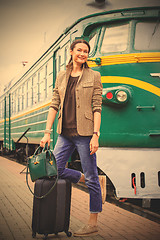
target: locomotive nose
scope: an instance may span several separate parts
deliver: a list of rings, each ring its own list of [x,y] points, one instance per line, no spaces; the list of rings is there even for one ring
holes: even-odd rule
[[[128,87],[124,86],[116,86],[118,87],[105,88],[103,89],[102,100],[103,98],[103,103],[106,104],[112,104],[122,106],[128,102],[130,100],[131,96],[131,91]]]

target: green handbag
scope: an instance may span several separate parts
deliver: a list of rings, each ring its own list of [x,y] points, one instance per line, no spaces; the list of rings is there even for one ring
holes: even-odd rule
[[[47,143],[43,149],[39,146],[36,150],[34,154],[28,158],[27,169],[26,175],[26,179],[27,185],[29,189],[34,196],[38,198],[43,198],[45,197],[52,191],[56,184],[58,179],[58,173],[56,160],[52,152],[48,147],[48,145]],[[53,186],[49,191],[48,193],[43,196],[39,197],[35,196],[28,183],[28,175],[30,172],[30,176],[33,183],[35,181],[38,179],[45,178],[49,178],[56,177],[56,180]]]

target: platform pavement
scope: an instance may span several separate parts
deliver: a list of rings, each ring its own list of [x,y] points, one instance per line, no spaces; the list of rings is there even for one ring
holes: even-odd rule
[[[32,204],[33,198],[27,187],[25,180],[25,174],[19,172],[23,170],[24,166],[0,156],[0,240],[20,240],[25,239],[29,240],[33,239],[31,235]],[[85,237],[72,237],[69,239],[82,240],[120,240],[156,240],[160,239],[160,226],[159,224],[127,211],[116,206],[106,202],[103,206],[103,212],[99,214],[99,234],[95,236]],[[73,186],[72,191],[71,211],[70,230],[73,232],[87,222],[89,213],[88,211],[89,195],[85,192]],[[59,235],[49,235],[48,239],[63,240],[68,238],[65,233],[59,233]],[[35,239],[42,239],[42,235],[37,235]],[[33,183],[29,184],[33,187]]]

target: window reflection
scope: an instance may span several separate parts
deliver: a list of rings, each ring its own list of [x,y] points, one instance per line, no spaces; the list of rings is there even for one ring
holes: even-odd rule
[[[135,42],[135,49],[138,50],[159,50],[160,48],[160,23],[158,22],[150,23],[152,22],[141,22],[136,24]]]
[[[90,51],[90,55],[91,55],[94,49],[95,45],[96,41],[97,43],[97,38],[99,30],[96,29],[95,31],[91,33],[89,37]]]
[[[48,87],[47,92],[47,97],[51,99],[52,95],[53,87],[53,58],[52,58],[48,61],[47,66],[47,89]]]
[[[124,24],[126,25],[114,26],[110,27],[106,27],[103,41],[102,45],[101,52],[104,53],[116,52],[125,51],[127,47],[128,37],[128,30],[129,24]]]

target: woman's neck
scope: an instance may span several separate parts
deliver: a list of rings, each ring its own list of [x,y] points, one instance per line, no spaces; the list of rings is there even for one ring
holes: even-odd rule
[[[73,64],[73,68],[71,74],[72,78],[73,77],[79,76],[82,72],[82,66],[77,64]]]

